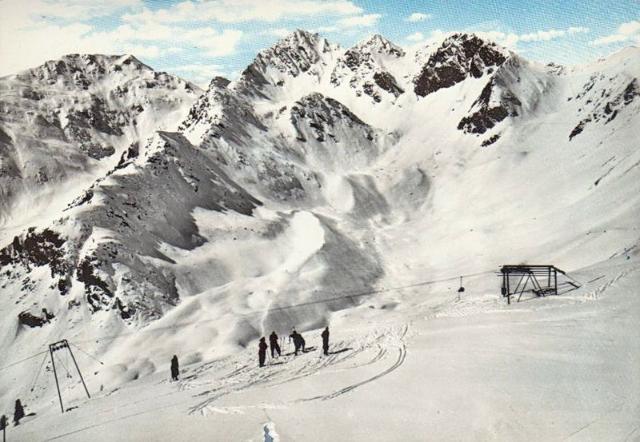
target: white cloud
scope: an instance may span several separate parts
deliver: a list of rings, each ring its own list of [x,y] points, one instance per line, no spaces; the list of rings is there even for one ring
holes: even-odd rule
[[[562,37],[565,33],[564,31],[554,30],[545,31],[539,31],[531,33],[523,34],[519,35],[518,40],[524,42],[541,41],[548,41],[557,38]]]
[[[614,44],[615,43],[628,42],[640,44],[640,21],[635,20],[633,21],[620,24],[616,32],[616,33],[601,37],[594,40],[589,43],[594,46]]]
[[[630,36],[630,35],[634,35],[640,33],[640,21],[633,21],[625,23],[624,23],[619,26],[618,31],[620,34]]]
[[[588,33],[590,29],[583,27],[571,27],[565,30],[556,30],[538,31],[533,33],[523,34],[518,36],[518,40],[523,42],[542,41],[547,41],[558,38],[580,33]]]
[[[409,35],[404,38],[412,43],[406,48],[410,51],[419,51],[424,48],[430,46],[434,44],[439,44],[447,37],[455,33],[456,32],[446,32],[439,29],[431,31],[427,36],[421,32],[417,32]]]
[[[105,6],[93,5],[86,6],[83,0],[61,0],[63,5],[71,6],[69,10],[52,8],[49,0],[33,0],[34,4],[14,0],[5,0],[0,3],[0,75],[10,74],[40,64],[49,59],[55,59],[69,53],[99,53],[114,54],[131,53],[142,58],[152,59],[176,53],[186,49],[199,49],[204,57],[219,57],[233,54],[243,35],[241,31],[233,29],[218,30],[200,23],[200,26],[190,26],[168,25],[152,21],[123,24],[112,30],[98,30],[95,26],[79,21],[69,21],[68,18],[81,17],[85,14],[107,14],[116,11]],[[137,5],[137,0],[117,0],[111,4],[117,10],[127,5]],[[44,10],[48,15],[42,18]]]
[[[219,76],[227,76],[224,72],[224,66],[217,64],[196,63],[194,64],[188,64],[170,68],[167,69],[168,71],[195,83],[201,87],[206,88],[214,77]]]
[[[364,27],[370,27],[376,25],[378,21],[381,17],[381,14],[367,14],[363,15],[355,16],[339,19],[337,23],[339,27],[343,28]]]
[[[586,27],[569,27],[567,30],[567,34],[587,33],[590,32],[590,29]]]
[[[431,14],[420,13],[418,12],[414,12],[405,19],[405,21],[412,22],[421,22],[432,18]]]
[[[425,38],[424,34],[420,32],[416,32],[406,37],[407,40],[417,42],[423,41]]]
[[[217,57],[229,55],[235,53],[237,45],[243,35],[242,31],[233,29],[225,29],[220,33],[212,28],[197,28],[184,32],[180,35],[176,35],[176,40],[186,43],[205,50],[205,55],[212,57]]]
[[[162,23],[171,23],[213,21],[224,23],[238,23],[250,21],[262,21],[273,22],[285,19],[297,19],[314,16],[325,15],[346,16],[363,13],[362,8],[347,0],[212,0],[208,1],[184,1],[163,9],[151,10],[146,8],[138,13],[125,15],[123,19],[128,22],[151,21]]]
[[[321,26],[314,29],[313,32],[315,32],[323,34],[330,33],[334,33],[340,31],[340,28],[336,26]]]
[[[517,47],[518,43],[542,42],[564,37],[575,34],[589,32],[589,29],[584,27],[573,27],[562,30],[543,30],[525,34],[507,33],[500,31],[466,31],[474,34],[483,39],[495,42],[509,49],[523,52],[523,50]],[[420,32],[413,33],[407,36],[406,39],[417,43],[414,47],[422,47],[426,45],[437,44],[449,36],[457,32],[452,31],[446,32],[438,29],[433,31],[427,36]]]
[[[288,36],[292,31],[286,28],[271,28],[262,33],[264,34],[262,35],[267,35],[274,36],[280,38],[282,38]]]
[[[474,33],[479,37],[483,39],[495,42],[503,46],[511,49],[515,49],[517,44],[520,40],[520,36],[514,33],[506,33],[499,31],[483,31]]]
[[[161,55],[161,50],[158,46],[152,45],[148,46],[144,45],[128,44],[130,45],[122,45],[123,50],[119,52],[122,52],[130,54],[135,54],[135,56],[143,58],[148,58],[152,59],[157,58]]]
[[[28,0],[29,14],[36,14],[41,17],[52,17],[71,20],[85,20],[108,15],[123,9],[143,6],[143,0],[115,0],[103,1],[71,0]],[[8,3],[16,3],[9,1]],[[23,4],[27,2],[22,1]]]
[[[510,49],[515,50],[519,42],[529,43],[532,42],[544,42],[580,33],[587,33],[591,30],[585,27],[571,27],[566,29],[558,30],[553,29],[549,30],[542,30],[525,34],[507,33],[499,31],[486,31],[476,32],[475,34],[482,38],[493,41]]]

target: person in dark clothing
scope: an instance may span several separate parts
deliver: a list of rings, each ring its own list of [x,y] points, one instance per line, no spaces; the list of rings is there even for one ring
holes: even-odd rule
[[[14,418],[14,424],[15,426],[19,425],[20,420],[25,417],[25,414],[23,406],[20,400],[21,399],[17,399],[15,403]]]
[[[8,420],[6,416],[5,415],[1,415],[3,416],[0,416],[0,430],[3,434],[3,442],[6,442],[6,429],[8,426]]]
[[[259,354],[258,352],[259,360],[259,366],[264,368],[266,356],[266,351],[268,347],[267,343],[266,345],[265,337],[261,337],[263,338],[260,338],[259,347]]]
[[[321,334],[323,346],[323,351],[324,355],[328,355],[329,343],[329,327],[327,326],[323,332]]]
[[[302,335],[300,334],[298,334],[299,344],[300,348],[303,354],[305,351],[305,349],[306,343]]]
[[[297,357],[298,351],[302,350],[303,353],[305,349],[305,341],[303,337],[294,328],[290,336],[289,335],[290,340],[293,340],[295,350],[295,354]]]
[[[270,346],[271,352],[271,357],[274,359],[276,352],[278,356],[281,356],[281,351],[280,347],[278,343],[278,337],[274,330],[269,337]]]
[[[177,381],[179,377],[179,364],[178,359],[176,355],[174,355],[171,360],[171,377],[173,381]]]
[[[293,341],[294,346],[295,350],[295,355],[297,355],[299,350],[299,341],[297,337],[297,332],[294,328],[289,336],[289,342]]]

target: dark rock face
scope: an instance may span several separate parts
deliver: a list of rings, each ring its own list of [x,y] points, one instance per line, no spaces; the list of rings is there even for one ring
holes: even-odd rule
[[[397,97],[405,92],[397,83],[395,78],[390,74],[386,72],[376,72],[373,77],[376,84],[382,89],[388,92]]]
[[[95,262],[90,257],[86,257],[78,266],[76,272],[76,277],[78,281],[84,283],[88,303],[92,308],[94,312],[100,310],[102,306],[108,306],[110,302],[109,298],[114,296],[107,283],[97,276],[95,275],[94,268]]]
[[[356,96],[369,95],[376,103],[382,101],[384,92],[391,94],[396,98],[404,92],[393,75],[386,71],[376,57],[384,57],[399,58],[405,55],[402,49],[379,35],[375,35],[367,41],[360,43],[346,51],[338,61],[329,81],[336,86],[348,81],[351,88],[355,89]]]
[[[572,130],[569,136],[569,140],[571,140],[576,136],[583,132],[585,125],[591,121],[591,119],[585,119],[581,121],[572,129]]]
[[[0,250],[0,269],[9,266],[26,268],[27,272],[34,266],[38,267],[48,265],[51,271],[51,277],[57,280],[57,286],[62,296],[68,292],[71,269],[67,260],[65,246],[66,240],[56,232],[50,229],[45,229],[37,232],[35,228],[30,228],[24,236],[15,236],[12,243]]]
[[[584,86],[582,91],[574,97],[568,99],[586,100],[585,105],[593,104],[593,110],[586,116],[580,120],[578,124],[574,127],[569,135],[569,140],[582,133],[589,124],[597,123],[603,121],[605,125],[611,123],[625,107],[630,106],[640,95],[640,87],[637,79],[633,79],[626,85],[622,91],[617,92],[611,88],[607,87],[594,97],[591,92],[596,84],[605,80],[603,76],[598,77],[593,77]],[[593,98],[586,98],[591,95]]]
[[[508,111],[502,107],[495,107],[493,108],[487,109],[481,112],[477,112],[469,116],[463,118],[458,125],[458,129],[466,132],[467,133],[474,133],[481,134],[494,127],[499,122],[509,116]]]
[[[467,133],[481,134],[492,128],[499,122],[508,117],[513,117],[518,115],[518,109],[521,105],[520,100],[508,90],[503,90],[498,105],[491,105],[491,96],[498,87],[496,82],[493,78],[483,89],[480,96],[472,106],[472,109],[477,109],[472,114],[461,119],[457,128]]]
[[[0,250],[0,267],[14,263],[19,261],[30,264],[35,266],[50,265],[54,274],[65,274],[67,269],[63,259],[64,253],[62,248],[65,243],[64,239],[60,237],[58,233],[48,229],[38,232],[34,228],[30,228],[24,237],[14,237],[13,242],[11,244]]]
[[[419,96],[425,96],[441,89],[450,87],[470,77],[478,78],[482,76],[485,71],[500,66],[506,60],[505,56],[494,43],[488,43],[473,35],[461,34],[456,34],[444,41],[441,47],[430,57],[418,76],[414,80],[414,92]]]
[[[499,137],[500,139],[500,134],[495,134],[482,142],[481,145],[482,147],[486,147],[491,145],[498,141]]]
[[[46,318],[39,317],[34,315],[27,311],[22,311],[18,316],[18,320],[19,324],[27,326],[33,328],[37,327],[41,327],[48,322]]]
[[[521,69],[526,68],[517,56],[512,56],[502,63],[483,88],[479,96],[471,107],[469,115],[462,118],[457,128],[467,133],[482,134],[493,128],[500,122],[509,117],[515,117],[520,115],[523,104],[521,100],[516,94],[519,88],[515,87],[523,82]],[[482,145],[489,145],[496,141],[489,138]],[[536,83],[532,87],[543,87]]]
[[[295,129],[298,135],[298,140],[303,141],[307,141],[304,134],[307,128],[311,129],[317,141],[325,141],[328,136],[337,141],[334,130],[338,122],[346,125],[351,128],[356,126],[364,130],[368,139],[373,140],[374,135],[373,130],[347,108],[338,101],[318,93],[315,93],[304,97],[295,104],[291,110],[291,122]]]
[[[230,82],[231,81],[226,78],[219,76],[217,76],[213,78],[213,79],[210,83],[210,88],[214,87],[217,88],[223,89],[227,87],[230,83]]]

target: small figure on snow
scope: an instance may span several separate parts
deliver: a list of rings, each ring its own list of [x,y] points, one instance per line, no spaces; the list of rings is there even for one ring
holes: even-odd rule
[[[297,356],[299,350],[301,350],[304,354],[305,348],[305,341],[303,337],[293,328],[292,332],[290,336],[289,335],[290,341],[293,340],[295,351],[295,355]]]
[[[271,357],[274,358],[276,353],[279,357],[281,355],[281,351],[280,347],[278,343],[278,336],[275,332],[274,330],[269,337],[269,338],[271,353]]]
[[[25,414],[23,406],[20,399],[17,399],[15,403],[14,418],[14,424],[15,426],[19,425],[21,419],[25,417]]]
[[[328,353],[329,347],[329,329],[328,325],[322,333],[321,332],[322,341],[323,353],[328,356],[330,354]]]
[[[179,379],[179,364],[178,359],[176,355],[174,355],[171,360],[171,375],[172,381],[178,381]]]
[[[259,358],[259,366],[264,368],[266,356],[266,351],[268,347],[267,343],[266,345],[265,337],[261,337],[260,339],[259,346],[259,350],[258,354]]]

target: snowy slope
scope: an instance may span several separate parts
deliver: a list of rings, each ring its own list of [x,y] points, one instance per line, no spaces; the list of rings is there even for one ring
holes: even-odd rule
[[[66,419],[56,435],[96,438],[112,425],[123,425],[133,441],[159,417],[188,429],[193,440],[205,440],[213,427],[229,440],[263,439],[262,424],[273,420],[282,438],[333,440],[348,433],[353,440],[424,440],[424,424],[433,429],[435,439],[530,439],[550,414],[542,406],[571,409],[571,417],[546,429],[543,439],[566,438],[593,420],[600,409],[613,411],[584,434],[593,439],[614,427],[623,441],[639,411],[630,368],[638,365],[637,337],[623,332],[639,315],[631,287],[637,285],[640,197],[639,109],[640,48],[629,48],[591,65],[572,68],[539,65],[472,35],[458,34],[412,55],[378,35],[345,50],[305,31],[297,31],[259,54],[235,83],[216,77],[180,119],[168,119],[177,132],[161,131],[145,142],[122,147],[117,161],[76,193],[76,200],[44,226],[21,233],[0,254],[3,347],[18,359],[34,354],[48,342],[64,336],[106,362],[82,359],[100,399],[86,403],[76,382],[67,385],[80,419]],[[528,300],[526,307],[504,307],[494,273],[503,263],[553,263],[588,284],[564,297]],[[292,326],[310,333],[330,322],[339,352],[324,361],[314,353],[260,370],[254,367],[255,339],[273,330],[285,337]],[[19,364],[1,372],[1,405],[28,394],[37,417],[20,431],[28,440],[55,417],[51,375],[37,381],[33,393],[25,390],[37,367],[24,374]],[[172,354],[179,354],[187,376],[177,387],[161,381]],[[578,364],[589,359],[599,371],[611,351],[621,359],[600,382]],[[18,315],[25,310],[38,317],[43,306],[56,318],[37,328],[18,323]],[[594,406],[572,409],[565,392],[603,385],[580,397]],[[457,276],[471,274],[464,297],[456,301]],[[594,334],[585,317],[597,323],[605,344],[586,343]],[[392,399],[393,418],[370,419],[384,415],[380,397]],[[516,351],[522,329],[528,331],[529,352]],[[112,409],[132,394],[141,398],[117,412]],[[456,404],[470,396],[478,398],[456,415]],[[304,426],[294,426],[292,408],[300,408]],[[502,366],[511,351],[519,355],[516,363]],[[337,422],[330,430],[314,426],[326,420]],[[461,378],[457,387],[444,384],[443,379]],[[559,392],[542,397],[537,393],[542,387]],[[581,337],[568,342],[567,326]],[[492,379],[512,379],[504,389]],[[96,426],[88,420],[92,412],[101,416]],[[508,411],[496,410],[496,403],[508,403]],[[548,322],[559,334],[545,334]],[[579,373],[573,379],[563,361]],[[153,431],[155,440],[172,437]],[[523,386],[513,381],[523,371]]]
[[[62,415],[53,396],[48,402],[36,398],[46,391],[42,385],[27,406],[40,405],[37,415],[16,428],[10,426],[8,436],[20,440],[99,440],[107,440],[116,436],[121,440],[177,440],[188,436],[189,440],[266,440],[264,428],[286,440],[349,440],[517,440],[636,440],[639,411],[637,369],[640,364],[638,342],[637,309],[638,254],[630,260],[616,259],[572,274],[585,283],[581,289],[562,296],[533,300],[509,307],[497,301],[493,290],[486,290],[481,278],[469,279],[463,300],[455,300],[455,289],[443,284],[385,295],[356,309],[348,310],[333,319],[331,356],[319,357],[317,333],[306,333],[307,342],[316,349],[295,358],[289,344],[283,357],[269,362],[266,368],[258,369],[253,350],[206,362],[188,364],[179,383],[169,383],[165,372],[145,376],[116,390],[100,390],[100,375],[88,378],[93,397],[87,402],[76,378],[63,380],[68,407],[80,407]],[[92,359],[80,353],[79,363],[87,365]],[[157,331],[167,337],[170,331]]]
[[[0,171],[0,222],[2,226],[1,244],[5,245],[19,231],[38,222],[44,225],[54,219],[47,212],[57,214],[74,196],[66,190],[85,186],[98,177],[102,176],[117,163],[123,150],[133,143],[142,143],[158,129],[173,129],[200,92],[197,86],[163,72],[156,72],[130,55],[116,56],[72,54],[37,67],[0,79]]]

